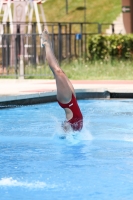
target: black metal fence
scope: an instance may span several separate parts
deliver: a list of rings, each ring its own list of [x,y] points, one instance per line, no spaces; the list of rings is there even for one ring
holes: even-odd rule
[[[28,29],[29,23],[23,23],[19,24],[14,22],[16,29],[15,34],[10,34],[10,29],[11,23],[6,24],[2,24],[4,32],[0,36],[0,71],[2,77],[3,73],[5,75],[18,77],[20,72],[20,61],[24,60],[23,61],[24,69],[24,76],[44,76],[46,75],[44,71],[45,65],[45,52],[41,45],[41,40],[40,36],[37,31],[37,23],[30,24],[31,30],[30,34],[24,33],[26,34],[21,34],[21,26],[25,26],[25,30]],[[86,58],[87,54],[87,39],[89,35],[94,34],[98,34],[103,33],[104,28],[109,26],[110,24],[88,23],[78,23],[49,23],[47,24],[49,31],[52,43],[53,48],[55,55],[60,63],[66,59],[69,61],[73,58],[81,57]],[[112,33],[115,33],[114,24],[111,23],[112,29]]]

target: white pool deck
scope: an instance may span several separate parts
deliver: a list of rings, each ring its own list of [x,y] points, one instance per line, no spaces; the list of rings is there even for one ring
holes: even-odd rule
[[[10,101],[11,100],[22,99],[38,97],[45,95],[52,94],[52,93],[56,95],[56,87],[55,80],[44,80],[42,79],[38,80],[34,79],[35,80],[15,79],[0,79],[0,102]],[[82,93],[91,92],[95,93],[107,91],[110,93],[123,93],[133,94],[133,81],[131,80],[109,80],[106,81],[102,80],[71,80],[77,94],[80,91],[84,92]]]

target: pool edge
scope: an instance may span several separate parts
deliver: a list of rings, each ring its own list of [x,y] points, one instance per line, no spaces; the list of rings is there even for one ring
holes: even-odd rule
[[[53,92],[36,93],[32,94],[12,95],[2,96],[0,98],[0,109],[10,107],[22,106],[27,105],[32,105],[36,104],[53,102],[57,101],[56,96],[56,91],[51,91]],[[98,90],[80,89],[76,89],[76,95],[78,100],[83,99],[109,99],[129,98],[133,98],[133,93],[112,92],[110,92],[106,90]]]

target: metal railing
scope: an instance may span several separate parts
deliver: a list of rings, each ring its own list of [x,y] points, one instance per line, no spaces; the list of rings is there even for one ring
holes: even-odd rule
[[[20,58],[23,59],[24,67],[24,77],[41,76],[46,76],[45,67],[45,53],[44,48],[41,47],[41,40],[39,35],[36,30],[37,23],[30,23],[31,29],[32,30],[30,34],[24,33],[26,34],[21,34],[20,31],[21,26],[25,26],[25,31],[29,25],[29,24],[25,23],[14,23],[16,28],[16,34],[10,34],[9,28],[11,23],[6,23],[8,24],[3,24],[4,33],[0,35],[0,70],[1,76],[5,75],[10,76],[19,77],[20,73]],[[87,54],[87,37],[92,34],[100,34],[103,30],[103,26],[108,26],[111,24],[87,23],[69,23],[63,22],[65,23],[48,23],[49,34],[51,39],[53,48],[55,55],[60,63],[66,59],[69,61],[73,58],[81,57],[85,58]],[[112,25],[112,33],[115,32],[113,23]],[[89,31],[88,27],[91,27]]]

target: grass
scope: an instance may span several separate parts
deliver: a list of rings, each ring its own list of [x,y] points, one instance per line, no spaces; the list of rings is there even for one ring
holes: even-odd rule
[[[113,63],[109,62],[108,63],[104,63],[101,61],[97,61],[92,63],[90,62],[83,63],[85,62],[82,60],[75,60],[71,65],[67,64],[63,64],[62,68],[70,79],[79,80],[132,80],[133,78],[133,65],[132,61],[114,61]]]
[[[133,74],[133,62],[131,61],[124,61],[126,60],[120,61],[116,60],[112,62],[104,63],[101,61],[89,62],[91,61],[85,62],[81,59],[78,60],[75,60],[70,63],[64,62],[61,66],[61,67],[68,77],[69,79],[78,80],[132,80]],[[47,65],[43,65],[41,66],[37,66],[36,68],[32,66],[26,66],[25,69],[25,78],[28,79],[37,79],[35,78],[44,79],[53,79],[53,75],[51,71]],[[17,77],[14,73],[14,76],[9,70],[9,75],[3,74],[4,75],[1,74],[0,78],[13,78]]]
[[[68,14],[66,14],[66,2],[65,0],[59,1],[61,0],[47,0],[45,4],[44,2],[44,11],[48,22],[70,22],[74,21],[79,22],[83,22],[84,20],[84,0],[78,0],[74,1],[72,0],[68,0]],[[91,0],[86,0],[86,21],[91,22],[96,22],[103,23],[108,22],[110,23],[120,14],[121,10],[121,0],[96,0],[97,1]]]
[[[44,11],[46,16],[47,22],[84,22],[85,12],[86,14],[86,22],[91,22],[108,23],[112,23],[117,17],[121,12],[121,0],[95,0],[97,1],[91,0],[86,0],[86,11],[84,8],[84,0],[78,0],[74,1],[72,0],[68,0],[68,14],[66,14],[66,1],[64,0],[47,0],[44,4]],[[95,28],[92,26],[86,27],[86,28],[89,32],[90,30]],[[106,29],[108,28],[106,27],[105,27]]]

